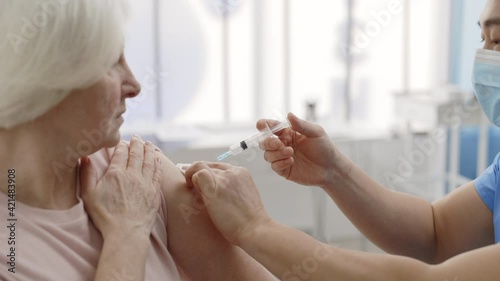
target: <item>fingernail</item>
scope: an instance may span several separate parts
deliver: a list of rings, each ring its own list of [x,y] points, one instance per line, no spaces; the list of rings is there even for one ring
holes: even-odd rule
[[[133,138],[138,138],[136,139],[142,140],[140,136],[138,135],[133,135]]]
[[[147,146],[151,146],[153,144],[149,141],[145,141],[147,142],[145,143]]]

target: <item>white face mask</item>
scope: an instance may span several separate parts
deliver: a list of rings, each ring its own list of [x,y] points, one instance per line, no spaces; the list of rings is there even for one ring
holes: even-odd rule
[[[478,49],[476,54],[473,72],[473,85],[476,96],[485,114],[491,122],[500,127],[500,52],[482,49]]]

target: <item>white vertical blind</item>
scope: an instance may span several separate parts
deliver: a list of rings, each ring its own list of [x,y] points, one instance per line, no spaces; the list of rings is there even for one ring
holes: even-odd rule
[[[373,0],[356,0],[354,10],[354,22],[353,43],[356,50],[353,55],[354,62],[351,101],[351,110],[352,122],[366,124],[372,127],[390,127],[393,116],[393,95],[402,90],[403,74],[403,43],[401,39],[403,34],[403,6],[401,1]]]
[[[246,1],[233,8],[235,10],[229,13],[228,19],[229,29],[229,42],[228,46],[229,50],[229,67],[228,71],[230,81],[229,85],[230,107],[229,113],[230,121],[237,123],[247,122],[252,119],[254,115],[255,99],[253,98],[255,90],[254,85],[255,66],[254,64],[255,58],[253,41],[255,40],[253,29],[254,25],[254,4],[250,1]]]
[[[449,0],[436,1],[430,0],[421,0],[419,1],[410,1],[410,77],[410,89],[419,90],[431,90],[445,85],[448,81],[449,41],[451,4]]]
[[[344,105],[343,101],[345,73],[345,43],[347,22],[346,11],[346,1],[335,1],[313,0],[307,1],[293,0],[290,4],[290,23],[291,75],[291,110],[300,115],[304,116],[307,102],[316,102],[318,118],[327,119],[336,118],[340,120],[343,116]]]
[[[126,118],[127,124],[131,125],[150,121],[155,119],[156,113],[155,100],[156,102],[156,86],[161,77],[155,74],[154,69],[153,38],[153,33],[152,31],[154,22],[152,18],[153,0],[139,1],[131,2],[133,14],[128,27],[126,42],[125,54],[129,64],[137,79],[142,84],[142,92],[136,99],[126,101],[128,108]]]

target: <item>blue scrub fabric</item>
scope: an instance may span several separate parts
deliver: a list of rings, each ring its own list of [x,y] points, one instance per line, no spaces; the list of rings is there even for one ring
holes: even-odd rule
[[[500,176],[500,152],[494,159],[493,163],[474,181],[475,187],[479,195],[484,202],[493,213],[493,218],[495,237],[495,242],[500,244]]]

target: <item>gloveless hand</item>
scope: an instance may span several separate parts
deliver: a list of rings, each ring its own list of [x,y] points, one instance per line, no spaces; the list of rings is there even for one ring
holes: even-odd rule
[[[194,164],[185,172],[187,187],[194,187],[194,191],[201,197],[214,224],[224,237],[232,244],[239,245],[241,237],[259,225],[267,223],[270,219],[264,209],[259,193],[251,176],[248,170],[243,168],[221,163],[207,163],[199,162]]]
[[[115,150],[109,166],[102,178],[98,180],[96,170],[89,158],[82,158],[80,175],[82,190],[82,197],[85,207],[93,222],[105,239],[114,235],[136,231],[149,237],[161,202],[161,193],[160,189],[162,166],[161,160],[154,155],[155,148],[149,141],[145,144],[137,137],[133,137],[129,146],[123,141],[119,143]]]

